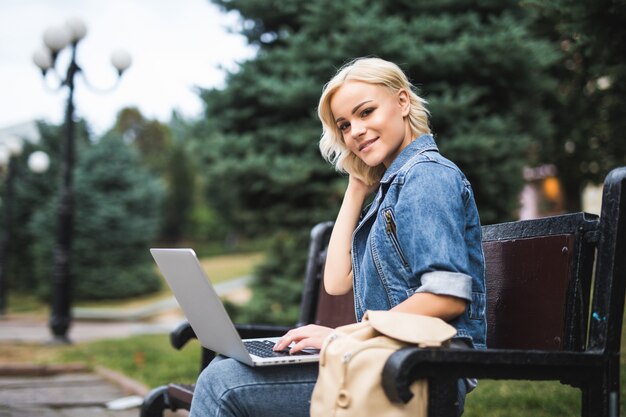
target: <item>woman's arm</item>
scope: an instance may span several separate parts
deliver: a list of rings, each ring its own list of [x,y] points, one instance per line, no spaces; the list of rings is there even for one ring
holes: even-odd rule
[[[431,293],[417,293],[412,296],[392,309],[394,311],[425,315],[438,317],[446,321],[450,321],[463,313],[466,307],[466,300],[452,296],[442,295],[438,295]],[[290,350],[291,354],[298,352],[307,347],[320,349],[325,338],[332,333],[333,329],[317,325],[309,325],[297,328],[291,330],[282,337],[276,344],[274,350],[282,350],[286,348],[293,342],[294,344]]]
[[[357,225],[362,208],[366,198],[377,186],[368,186],[358,179],[350,175],[348,186],[346,190],[342,204],[333,228],[328,246],[326,262],[324,272],[324,285],[327,292],[332,295],[341,295],[346,293],[352,289],[351,243],[352,235]]]
[[[437,317],[447,321],[453,320],[464,312],[467,304],[466,300],[461,298],[449,295],[441,295],[426,292],[416,293],[390,310],[401,312]]]

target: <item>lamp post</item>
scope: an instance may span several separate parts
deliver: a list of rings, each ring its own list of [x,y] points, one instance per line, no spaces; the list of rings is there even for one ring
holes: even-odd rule
[[[73,196],[73,171],[75,156],[74,93],[75,81],[76,74],[83,74],[81,69],[76,60],[76,53],[79,42],[85,37],[87,29],[84,23],[79,19],[74,18],[67,21],[65,27],[54,27],[47,29],[44,33],[45,48],[36,51],[33,57],[35,63],[41,70],[45,81],[49,72],[54,72],[59,81],[58,90],[66,86],[68,93],[65,112],[64,131],[64,137],[61,156],[61,184],[59,190],[59,201],[57,211],[57,240],[54,255],[54,261],[51,310],[49,325],[53,334],[53,342],[66,344],[70,342],[67,335],[71,322],[71,297],[70,258],[72,239],[74,205]],[[117,51],[112,54],[111,61],[117,72],[119,80],[123,72],[130,66],[131,60],[130,55],[124,51]],[[58,75],[55,67],[57,55],[66,47],[70,49],[70,61],[64,75]]]
[[[14,180],[16,173],[16,159],[22,152],[23,147],[21,138],[15,138],[3,144],[4,146],[0,148],[0,169],[6,170],[4,188],[4,194],[2,199],[3,221],[2,229],[0,229],[0,317],[6,313],[8,285],[8,273],[9,247],[12,239],[13,225],[13,202],[14,198],[13,194]],[[45,152],[37,151],[29,156],[28,163],[30,170],[36,173],[41,173],[47,170],[49,163],[48,155]]]

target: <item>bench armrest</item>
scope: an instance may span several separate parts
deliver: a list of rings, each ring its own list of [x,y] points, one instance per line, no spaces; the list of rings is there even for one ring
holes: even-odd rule
[[[182,349],[189,340],[197,338],[196,337],[195,333],[190,324],[186,320],[178,325],[175,329],[170,332],[170,343],[174,348],[178,350]]]
[[[528,351],[495,349],[482,350],[462,349],[422,349],[414,347],[399,349],[391,355],[384,366],[382,384],[389,399],[393,402],[408,402],[413,395],[409,388],[414,381],[424,378],[450,379],[455,380],[462,377],[498,379],[557,380],[576,386],[586,380],[590,380],[603,359],[602,355],[586,352],[564,352],[533,350]]]

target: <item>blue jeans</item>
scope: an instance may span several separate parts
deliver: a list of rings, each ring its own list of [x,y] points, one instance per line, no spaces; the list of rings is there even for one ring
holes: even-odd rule
[[[308,417],[312,392],[318,375],[318,364],[303,364],[252,368],[233,359],[217,356],[198,378],[192,403],[190,417],[278,417],[282,416],[297,417]],[[459,416],[462,412],[467,388],[464,379],[459,379]]]
[[[233,359],[217,356],[201,374],[198,379],[192,402],[190,417],[258,417],[271,416],[308,417],[312,392],[318,375],[318,363],[260,367],[252,368]]]

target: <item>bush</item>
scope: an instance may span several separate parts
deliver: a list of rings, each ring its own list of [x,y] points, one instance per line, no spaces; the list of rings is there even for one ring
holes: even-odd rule
[[[136,152],[117,138],[108,138],[84,150],[75,171],[75,212],[71,261],[71,275],[75,300],[127,298],[160,290],[161,280],[154,269],[148,250],[158,231],[160,207],[163,193],[162,186],[141,167]],[[48,277],[52,276],[52,255],[56,218],[54,201],[48,209],[40,210],[31,223],[32,232],[37,237],[33,248],[39,294],[48,294],[50,283]]]
[[[251,286],[253,297],[247,305],[240,307],[227,303],[227,308],[236,322],[251,323],[268,323],[288,325],[293,325],[298,321],[303,284],[307,259],[307,250],[309,239],[308,229],[305,233],[279,233],[270,242],[265,261],[256,271],[255,278]]]

